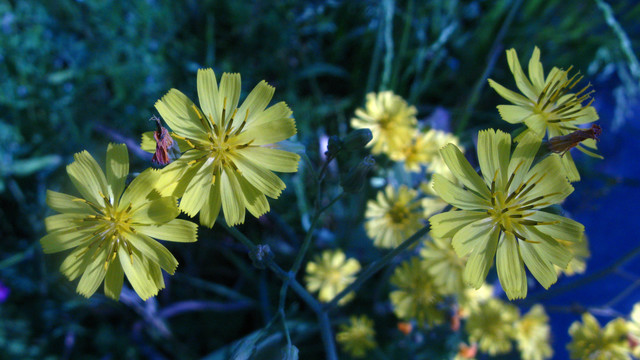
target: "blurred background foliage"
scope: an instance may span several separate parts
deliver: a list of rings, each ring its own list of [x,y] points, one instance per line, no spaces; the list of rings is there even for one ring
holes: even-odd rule
[[[631,41],[627,44],[607,21],[606,11],[595,1],[531,0],[405,1],[264,1],[74,0],[38,1],[0,0],[0,267],[0,359],[132,359],[141,358],[224,359],[233,343],[265,325],[275,309],[280,282],[270,273],[253,268],[242,246],[218,228],[200,230],[200,242],[187,246],[169,246],[182,265],[157,298],[142,303],[135,294],[124,292],[120,303],[97,295],[87,300],[75,294],[74,287],[57,271],[61,258],[43,256],[37,240],[44,234],[43,218],[50,213],[43,200],[47,188],[74,194],[64,169],[74,153],[86,149],[101,161],[108,141],[129,144],[133,170],[150,166],[149,155],[136,150],[142,132],[152,130],[153,103],[172,87],[196,99],[196,70],[212,66],[219,76],[223,71],[242,73],[244,94],[263,78],[277,88],[274,100],[288,102],[297,120],[298,136],[313,164],[319,164],[328,135],[346,135],[355,108],[363,105],[365,93],[390,88],[417,106],[420,124],[454,130],[469,149],[477,130],[491,126],[511,130],[498,116],[495,106],[504,102],[486,84],[486,76],[508,86],[513,83],[503,50],[516,47],[522,62],[526,62],[535,44],[541,48],[544,67],[574,65],[597,90],[596,103],[604,130],[602,148],[609,165],[579,157],[587,179],[578,185],[569,209],[590,229],[603,226],[594,212],[579,216],[582,210],[591,209],[623,184],[631,200],[639,197],[637,159],[619,146],[637,150],[637,119],[640,72],[633,50],[640,49],[640,5],[632,1],[612,1],[613,17]],[[302,166],[300,173],[285,179],[289,186],[280,200],[271,202],[272,212],[260,219],[250,219],[240,229],[249,237],[270,244],[280,265],[289,266],[309,221],[308,209],[314,201],[309,175]],[[426,339],[408,339],[398,332],[385,295],[391,268],[368,283],[358,294],[357,300],[333,316],[337,325],[354,312],[373,314],[379,339],[387,339],[385,352],[406,358],[437,357],[457,350],[458,340],[433,331]],[[382,254],[371,246],[360,224],[365,203],[376,191],[371,188],[340,203],[324,219],[313,246],[317,249],[339,246],[366,264]],[[287,310],[294,343],[304,359],[321,358],[322,350],[313,315],[292,294]],[[274,333],[260,343],[265,358],[281,356],[282,334]],[[567,324],[552,323],[556,353],[564,358]],[[600,261],[596,252],[587,268],[608,264],[617,257],[613,251]],[[326,193],[338,193],[335,168]],[[590,235],[594,249],[607,238]],[[618,232],[638,230],[636,224]],[[622,215],[625,225],[632,215]],[[577,311],[566,311],[575,320]],[[607,202],[615,207],[619,198]]]

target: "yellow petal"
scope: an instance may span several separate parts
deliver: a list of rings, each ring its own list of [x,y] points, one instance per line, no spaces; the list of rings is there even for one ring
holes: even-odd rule
[[[540,49],[536,46],[531,57],[528,65],[529,77],[535,89],[535,93],[539,94],[544,90],[545,81],[542,63],[540,61]]]
[[[120,247],[118,250],[118,258],[126,276],[133,288],[143,301],[148,299],[148,298],[156,295],[159,289],[153,280],[148,277],[148,270],[145,266],[142,259],[139,255],[138,251],[134,249],[130,256],[124,248]]]
[[[524,262],[531,273],[542,286],[547,289],[557,281],[557,274],[553,266],[550,261],[544,259],[539,252],[540,248],[539,244],[524,242],[520,242],[520,252]]]
[[[126,145],[122,144],[113,144],[109,143],[107,151],[106,164],[106,172],[107,182],[111,187],[114,199],[119,200],[125,186],[126,179],[129,173],[129,164],[128,151]]]
[[[555,239],[573,242],[578,242],[582,240],[584,233],[584,226],[580,223],[571,219],[558,215],[542,211],[536,211],[527,217],[527,219],[548,223],[550,224],[537,225],[536,228],[543,233]]]
[[[185,153],[177,160],[171,163],[161,170],[154,187],[162,196],[171,196],[182,197],[188,184],[196,173],[199,167],[194,166],[193,162],[207,155],[205,152],[197,150],[190,150]]]
[[[62,263],[60,267],[60,272],[64,274],[70,281],[74,280],[84,272],[91,261],[91,256],[82,256],[83,253],[87,253],[87,247],[78,247],[71,252],[65,259]]]
[[[162,117],[172,130],[179,135],[187,138],[204,141],[208,141],[207,132],[205,129],[193,102],[185,95],[177,89],[172,89],[154,105]]]
[[[112,262],[109,266],[105,277],[104,288],[104,292],[106,296],[115,300],[119,300],[120,295],[123,284],[124,278],[124,272],[120,263],[118,262]]]
[[[144,132],[141,137],[141,142],[140,146],[143,151],[150,153],[154,153],[156,149],[156,142],[154,136],[154,131],[147,131],[149,132]]]
[[[245,179],[259,191],[272,198],[278,198],[283,190],[286,186],[280,178],[271,171],[264,168],[238,153],[234,158],[234,163],[238,168]]]
[[[148,202],[150,194],[153,191],[156,184],[160,177],[160,172],[150,168],[148,168],[136,177],[132,181],[123,193],[117,206],[118,211],[122,211],[131,205],[133,209],[139,208]]]
[[[49,233],[40,239],[40,243],[44,253],[55,253],[70,249],[89,241],[92,237],[93,228],[87,229],[72,229],[57,230]]]
[[[514,104],[522,106],[531,106],[532,102],[525,97],[504,87],[491,79],[487,79],[490,85],[500,96]]]
[[[51,232],[64,229],[74,229],[87,227],[92,225],[89,223],[84,223],[83,225],[80,221],[87,216],[84,214],[58,214],[45,218],[45,227],[47,232]],[[82,224],[82,227],[78,225]]]
[[[241,91],[241,76],[237,73],[223,73],[220,84],[218,101],[222,104],[226,100],[226,117],[225,121],[230,121],[235,109],[237,108]],[[234,123],[234,127],[238,125],[244,118],[244,114],[237,113]],[[238,120],[241,116],[242,119]]]
[[[492,230],[490,231],[485,231],[479,235],[475,240],[477,242],[475,250],[470,255],[465,266],[463,277],[466,283],[475,289],[479,289],[483,285],[487,275],[492,265],[498,241],[499,231]]]
[[[245,213],[244,196],[240,185],[237,179],[233,169],[225,167],[221,175],[221,195],[222,197],[221,202],[226,222],[231,227],[244,222]]]
[[[180,212],[177,206],[177,200],[173,197],[164,197],[149,201],[146,202],[140,206],[131,210],[131,218],[135,223],[146,224],[162,224],[170,221],[176,218]]]
[[[446,202],[458,208],[465,210],[470,210],[487,209],[489,205],[487,200],[481,198],[473,193],[454,184],[444,177],[439,174],[433,174],[433,187],[437,194]]]
[[[534,114],[531,106],[513,105],[498,105],[497,108],[500,114],[502,119],[512,124],[516,124],[524,122],[524,120]]]
[[[538,95],[533,88],[529,80],[525,75],[519,62],[515,49],[508,49],[507,52],[507,58],[510,69],[515,78],[516,84],[519,90],[528,98],[533,101],[537,101],[537,97]]]
[[[77,292],[82,295],[88,298],[95,293],[95,292],[104,279],[106,272],[104,265],[107,255],[107,251],[103,248],[92,262],[87,266],[77,286]]]
[[[208,200],[200,210],[200,224],[207,227],[212,228],[216,221],[220,211],[221,207],[221,199],[220,172],[216,172],[216,179],[215,183],[211,185]]]
[[[140,233],[156,239],[177,242],[195,242],[197,239],[197,224],[190,221],[179,219],[175,219],[164,224],[159,225],[139,226],[135,229]]]
[[[242,176],[237,176],[238,181],[242,189],[243,194],[245,199],[245,205],[248,211],[254,216],[258,218],[266,213],[270,210],[270,207],[266,197],[262,192],[257,189]]]
[[[524,119],[524,122],[531,131],[540,138],[544,137],[547,127],[547,123],[542,114],[534,114]]]
[[[580,175],[577,169],[574,161],[571,154],[568,152],[561,157],[561,161],[562,167],[567,178],[571,182],[575,182],[580,180]]]
[[[482,179],[468,162],[458,147],[452,144],[448,144],[439,151],[445,163],[460,182],[483,197],[488,199],[490,195],[489,189]]]
[[[215,74],[211,68],[199,69],[197,75],[197,89],[200,105],[204,113],[203,115],[208,119],[213,118],[217,125],[220,123],[220,118],[222,110],[222,104],[219,100],[218,86]]]
[[[499,130],[488,129],[479,132],[478,137],[478,156],[480,168],[486,184],[491,184],[495,179],[495,189],[501,189],[506,185],[511,146],[511,139],[510,135]]]
[[[450,211],[434,215],[429,218],[429,221],[431,225],[431,231],[433,236],[439,238],[451,238],[461,229],[473,222],[487,217],[486,212],[461,210],[462,211]]]
[[[100,194],[107,196],[109,195],[108,185],[104,174],[95,160],[87,151],[82,151],[74,155],[75,161],[67,166],[67,172],[72,182],[76,188],[82,195],[85,199],[98,206],[104,206],[104,199]]]
[[[288,118],[283,118],[279,120],[267,122],[259,124],[254,123],[243,132],[233,139],[233,144],[243,144],[248,143],[253,140],[250,145],[264,145],[276,143],[287,139],[296,134],[296,128],[294,119]]]
[[[299,155],[291,152],[277,149],[262,147],[255,147],[251,146],[246,148],[238,150],[238,152],[247,158],[269,170],[273,171],[290,173],[298,171],[298,164],[300,159]]]
[[[567,196],[573,192],[573,188],[566,179],[558,155],[552,154],[547,157],[532,168],[530,170],[526,177],[529,186],[534,183],[536,184],[526,195],[522,196],[522,201],[532,200],[539,197],[543,197],[545,203],[550,204],[554,204],[559,203],[564,200]]]
[[[188,185],[180,202],[180,210],[181,210],[191,217],[195,216],[205,203],[209,196],[213,175],[214,168],[216,165],[213,158],[208,158],[205,162],[200,164],[199,168],[193,178],[189,181]]]
[[[248,109],[247,125],[259,118],[259,115],[265,110],[272,98],[275,91],[274,87],[270,86],[267,82],[263,80],[254,87],[238,110],[238,117],[244,118]]]
[[[508,298],[512,300],[526,297],[527,291],[527,284],[523,261],[519,253],[518,244],[516,239],[513,234],[507,232],[502,235],[498,245],[496,256],[496,267],[499,280]]]
[[[549,236],[541,232],[534,226],[526,226],[521,228],[522,235],[529,240],[535,242],[536,248],[541,257],[547,261],[560,267],[561,268],[565,269],[573,256],[566,246],[561,244],[557,241]]]
[[[96,214],[92,207],[83,200],[73,196],[62,193],[56,192],[51,190],[47,190],[46,197],[46,202],[49,207],[55,211],[62,213],[77,214]]]
[[[537,137],[537,136],[529,132],[523,136],[518,144],[511,157],[509,164],[507,177],[513,176],[507,193],[511,193],[517,189],[524,181],[539,149],[541,142]]]
[[[487,234],[494,232],[493,227],[488,218],[486,219],[481,219],[467,225],[455,233],[452,239],[452,245],[458,256],[463,257],[473,252],[477,253],[485,251],[486,244],[487,238],[488,240]]]
[[[254,115],[256,116],[251,118],[251,125],[256,126],[274,121],[288,118],[292,115],[292,111],[285,102],[279,102],[274,105],[268,108],[264,111]]]
[[[172,275],[173,275],[178,264],[177,261],[170,251],[157,241],[143,234],[128,233],[126,237],[136,249],[140,252],[142,256],[160,265],[160,267]]]

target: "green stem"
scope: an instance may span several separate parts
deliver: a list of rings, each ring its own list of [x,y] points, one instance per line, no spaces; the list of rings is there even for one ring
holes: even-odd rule
[[[487,79],[495,65],[499,53],[502,46],[501,43],[522,3],[522,0],[516,0],[512,6],[499,31],[492,45],[486,67],[481,76],[476,82],[459,121],[456,128],[456,133],[458,134],[465,129],[477,102],[478,102],[481,91],[485,85]]]
[[[397,247],[378,260],[370,264],[358,277],[355,281],[338,294],[328,303],[323,306],[325,310],[330,311],[337,306],[338,302],[345,296],[351,292],[356,290],[367,280],[380,270],[395,257],[422,238],[430,231],[430,225],[427,225],[414,234],[403,242]]]

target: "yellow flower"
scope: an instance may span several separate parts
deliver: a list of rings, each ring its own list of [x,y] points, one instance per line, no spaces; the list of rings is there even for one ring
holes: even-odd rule
[[[254,88],[242,104],[238,107],[241,88],[240,75],[224,73],[218,86],[214,72],[210,69],[201,69],[196,76],[200,109],[179,90],[172,89],[154,105],[162,117],[173,131],[172,136],[182,141],[181,148],[186,150],[182,156],[162,170],[162,176],[156,187],[164,194],[171,194],[181,198],[180,209],[190,216],[200,213],[200,223],[209,227],[213,226],[222,207],[227,224],[232,226],[244,222],[245,209],[258,218],[270,210],[266,196],[277,199],[285,187],[284,182],[272,172],[297,172],[299,155],[279,149],[277,143],[296,135],[295,120],[289,116],[293,113],[283,101],[267,108],[275,90],[263,80]]]
[[[323,302],[329,302],[356,279],[355,274],[360,271],[361,267],[359,262],[355,259],[351,258],[347,259],[344,253],[339,250],[325,250],[306,265],[306,274],[305,279],[307,289],[311,292],[319,291],[318,299]],[[338,303],[342,305],[349,301],[353,298],[353,292],[341,299]]]
[[[537,304],[531,308],[531,310],[518,321],[515,326],[516,333],[516,338],[521,356],[523,360],[540,360],[552,358],[553,352],[549,344],[550,336],[550,327],[548,323],[549,319],[542,305]]]
[[[598,114],[591,104],[593,100],[590,96],[593,92],[588,85],[573,94],[571,91],[583,77],[578,75],[568,76],[571,69],[563,70],[554,67],[545,79],[542,65],[540,61],[540,51],[536,46],[529,62],[529,80],[524,73],[518,59],[515,49],[507,50],[507,59],[518,88],[523,96],[505,88],[491,79],[488,80],[491,87],[500,95],[515,105],[499,105],[498,109],[503,119],[511,124],[525,123],[529,132],[542,139],[547,132],[549,138],[565,135],[579,129],[577,125],[587,124],[599,119]],[[570,181],[578,181],[580,177],[570,154],[566,153],[562,158],[562,163]],[[595,140],[588,140],[582,143],[591,148],[596,149]],[[590,155],[595,155],[578,144],[578,149]],[[586,105],[582,103],[591,99]]]
[[[480,350],[493,356],[510,352],[512,348],[511,342],[514,330],[514,323],[518,320],[519,314],[518,309],[514,306],[494,298],[479,304],[478,308],[472,311],[466,323],[465,328],[471,342],[478,342]]]
[[[340,326],[340,332],[337,333],[336,338],[338,343],[342,346],[344,351],[354,358],[364,358],[368,351],[376,347],[374,324],[373,321],[363,314],[361,317],[355,316],[350,317],[349,324],[344,324]]]
[[[432,241],[426,241],[425,246],[421,249],[420,254],[428,271],[443,294],[448,295],[460,294],[466,287],[463,281],[462,275],[465,265],[465,259],[459,257],[455,252],[451,244],[451,239],[433,238]]]
[[[493,297],[494,291],[494,286],[484,283],[479,289],[469,288],[471,287],[466,287],[458,298],[459,308],[460,315],[464,318],[468,317],[472,312],[477,311],[479,305],[487,301]]]
[[[429,272],[426,264],[417,257],[414,257],[409,260],[403,262],[400,266],[396,268],[389,282],[399,289],[390,293],[390,297],[394,312],[399,319],[406,321],[414,319],[422,326],[425,322],[431,325],[442,324],[445,318],[443,311],[438,308],[439,303],[443,301],[440,291]]]
[[[417,231],[422,228],[419,211],[419,202],[414,201],[417,195],[416,191],[403,185],[396,192],[392,186],[388,185],[384,191],[378,192],[376,201],[372,200],[367,202],[365,229],[369,237],[374,239],[374,245],[383,248],[392,248],[397,246]]]
[[[569,276],[576,274],[581,274],[585,272],[586,268],[586,259],[590,257],[589,244],[588,238],[585,233],[581,242],[569,242],[561,240],[557,240],[567,247],[569,251],[573,254],[573,257],[565,269],[556,266],[556,270],[558,274],[563,273]]]
[[[602,329],[598,321],[589,313],[583,313],[582,317],[583,323],[576,321],[570,326],[569,330],[572,340],[567,346],[571,359],[610,360],[627,360],[631,359],[629,355],[629,347],[627,339],[627,333],[628,329],[624,319],[618,318],[610,322]]]
[[[450,133],[433,129],[431,129],[424,133],[416,130],[411,143],[403,149],[404,164],[406,171],[419,172],[422,165],[427,166],[428,171],[432,173],[450,173],[439,154],[438,150],[449,143],[459,146],[458,137]]]
[[[629,338],[632,350],[632,353],[635,358],[640,358],[640,303],[636,303],[633,308],[630,317],[630,321],[627,322],[627,325],[629,333]]]
[[[149,169],[137,176],[125,190],[125,183],[129,170],[128,152],[126,146],[110,144],[107,151],[106,176],[92,156],[86,151],[74,154],[75,161],[67,166],[67,173],[82,198],[48,190],[46,200],[50,208],[62,214],[46,217],[45,222],[48,234],[40,240],[44,253],[53,253],[74,249],[62,263],[60,271],[71,280],[81,277],[76,291],[86,297],[90,297],[104,280],[104,293],[115,300],[119,298],[125,274],[137,294],[144,300],[156,294],[165,286],[160,268],[173,275],[178,263],[171,253],[155,239],[180,242],[196,242],[196,225],[188,221],[175,219],[179,212],[175,197],[161,197],[151,192],[154,183],[157,179],[157,172]]]
[[[452,238],[452,244],[459,256],[469,256],[464,273],[464,279],[471,287],[479,288],[484,281],[495,257],[498,277],[509,299],[524,298],[527,293],[525,265],[542,286],[547,288],[558,280],[554,265],[565,269],[572,257],[571,252],[556,239],[574,242],[582,240],[584,228],[581,224],[565,217],[540,210],[562,201],[574,190],[562,172],[559,157],[554,154],[532,166],[541,141],[531,135],[524,137],[511,155],[511,138],[508,134],[490,129],[479,133],[478,142],[478,158],[483,177],[479,176],[455,145],[448,145],[441,150],[444,161],[465,188],[456,185],[438,174],[434,174],[434,189],[445,201],[462,210],[445,212],[431,217],[432,235],[436,237]]]
[[[357,116],[351,119],[351,126],[355,129],[364,128],[368,128],[372,131],[373,138],[368,146],[373,146],[372,151],[373,154],[385,154],[395,161],[403,160],[403,156],[402,149],[406,147],[406,143],[412,136],[416,129],[417,120],[415,116],[417,112],[416,107],[408,105],[406,101],[399,96],[390,91],[385,91],[378,93],[371,93],[367,94],[366,99],[367,99],[365,109],[358,108],[355,113]]]

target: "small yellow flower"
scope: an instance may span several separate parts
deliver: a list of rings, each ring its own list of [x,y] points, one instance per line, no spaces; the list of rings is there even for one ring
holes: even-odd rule
[[[629,333],[629,337],[632,353],[635,358],[640,358],[640,303],[636,303],[633,308],[630,317],[630,321],[627,322],[627,325]]]
[[[245,209],[257,218],[269,211],[270,207],[266,197],[277,199],[286,186],[274,172],[297,172],[299,155],[278,148],[278,143],[296,134],[295,120],[290,117],[292,113],[286,103],[280,102],[268,108],[275,89],[264,81],[260,82],[239,107],[241,87],[240,75],[224,73],[218,86],[215,74],[212,69],[199,69],[197,77],[197,84],[200,109],[179,90],[172,89],[154,106],[173,131],[172,136],[179,140],[179,145],[185,152],[180,158],[164,168],[157,187],[162,193],[181,197],[180,209],[191,217],[200,212],[200,223],[209,227],[213,226],[222,207],[227,224],[231,226],[245,222]],[[143,145],[150,143],[147,136],[143,138]]]
[[[569,329],[572,340],[567,346],[571,359],[610,360],[630,360],[629,351],[630,351],[627,336],[628,329],[626,323],[623,318],[618,318],[611,321],[602,329],[598,321],[589,313],[583,313],[582,318],[582,324],[579,321],[573,322]]]
[[[478,342],[480,350],[493,356],[510,352],[512,348],[511,342],[514,330],[514,325],[520,315],[518,309],[514,306],[494,298],[479,304],[478,308],[472,311],[466,323],[465,328],[471,342]]]
[[[417,231],[422,228],[421,217],[419,211],[420,202],[415,201],[418,192],[403,185],[396,192],[393,187],[389,184],[384,191],[378,192],[376,201],[372,200],[367,202],[365,229],[369,237],[374,239],[374,245],[383,248],[392,248],[397,246]]]
[[[551,358],[553,354],[552,349],[549,344],[550,336],[550,327],[548,323],[549,319],[544,310],[544,306],[538,304],[532,307],[531,310],[518,321],[515,326],[516,333],[516,338],[521,356],[523,360],[541,360]]]
[[[478,156],[482,177],[478,175],[456,146],[448,145],[440,150],[445,162],[464,188],[456,185],[438,174],[434,174],[434,189],[441,198],[460,210],[433,215],[430,219],[433,237],[452,238],[452,245],[460,257],[469,256],[464,273],[464,279],[471,287],[479,288],[484,281],[495,257],[498,277],[509,299],[524,298],[527,293],[525,265],[542,286],[547,288],[558,280],[554,265],[565,269],[572,257],[571,252],[557,240],[576,242],[582,240],[584,228],[581,224],[565,217],[542,211],[545,207],[562,202],[573,190],[562,171],[559,157],[554,154],[532,166],[536,154],[540,145],[540,140],[531,135],[522,138],[512,155],[510,134],[491,129],[478,134]]]
[[[450,143],[459,146],[458,137],[450,133],[433,129],[431,129],[424,133],[416,130],[412,142],[403,149],[403,157],[406,170],[412,172],[419,172],[422,166],[427,166],[427,170],[431,173],[451,173],[440,156],[437,150]]]
[[[460,315],[464,318],[467,318],[472,312],[477,311],[479,305],[487,301],[492,298],[495,290],[493,286],[486,283],[484,283],[479,289],[475,289],[470,287],[466,287],[458,298],[459,308]]]
[[[561,240],[557,241],[561,243],[566,246],[568,250],[572,253],[573,257],[565,269],[556,266],[556,270],[559,274],[563,273],[568,276],[571,276],[575,274],[581,274],[585,272],[586,268],[586,259],[590,258],[589,243],[588,238],[585,233],[581,242],[569,242]]]
[[[416,130],[417,121],[416,117],[417,109],[413,106],[409,106],[406,101],[399,96],[390,91],[385,91],[378,93],[369,93],[366,97],[366,104],[365,109],[358,108],[355,113],[357,116],[351,119],[351,126],[355,129],[364,128],[368,128],[372,131],[373,138],[368,146],[372,146],[372,154],[385,154],[395,161],[399,161],[404,159],[402,149],[406,147],[406,144]]]
[[[344,252],[337,250],[325,250],[306,265],[306,274],[305,279],[307,289],[311,292],[319,291],[318,299],[323,302],[329,302],[356,279],[355,274],[360,271],[361,267],[359,262],[355,259],[351,258],[347,259]],[[339,305],[343,305],[354,297],[352,292],[338,301]]]
[[[451,245],[451,239],[433,238],[432,241],[426,241],[425,246],[421,249],[420,254],[425,264],[428,271],[443,294],[448,295],[460,294],[466,287],[464,283],[462,274],[464,269],[466,260],[458,256]]]
[[[160,268],[173,275],[178,263],[171,253],[155,239],[179,242],[196,242],[196,225],[188,221],[175,219],[179,212],[176,199],[172,197],[161,197],[151,191],[158,176],[157,172],[149,169],[137,176],[125,190],[125,183],[129,170],[128,152],[126,146],[110,144],[107,151],[106,176],[92,156],[86,151],[74,154],[75,161],[67,166],[67,173],[82,198],[48,190],[46,200],[50,208],[61,213],[45,218],[48,234],[40,240],[44,253],[54,253],[74,249],[61,264],[60,271],[71,280],[81,277],[76,291],[86,297],[90,297],[104,280],[104,293],[115,300],[119,298],[125,275],[138,295],[145,300],[157,293],[165,285]]]
[[[366,356],[367,352],[377,346],[375,339],[374,321],[363,315],[359,317],[355,316],[350,317],[349,324],[344,324],[340,326],[340,332],[337,333],[336,337],[337,341],[342,347],[344,351],[354,358],[361,358]]]
[[[498,109],[503,119],[511,124],[525,123],[529,130],[524,133],[530,132],[542,139],[548,132],[548,138],[565,135],[579,129],[578,125],[590,123],[599,119],[596,109],[591,106],[593,100],[590,96],[593,92],[588,85],[575,93],[571,92],[582,78],[579,74],[568,76],[571,69],[563,70],[554,67],[545,79],[542,65],[540,61],[540,51],[536,46],[529,62],[529,80],[525,75],[519,62],[515,49],[507,50],[507,59],[518,88],[523,96],[505,88],[491,79],[488,80],[491,87],[500,95],[515,105],[499,105]],[[562,163],[570,181],[578,181],[580,177],[570,154],[566,153],[562,158]],[[596,149],[595,140],[589,140],[582,143],[586,146]],[[590,155],[595,155],[578,144],[578,149]]]
[[[445,318],[443,311],[438,308],[443,299],[440,291],[429,272],[426,264],[420,258],[414,257],[409,260],[405,261],[399,266],[395,270],[389,282],[399,289],[390,293],[390,297],[394,312],[399,319],[406,321],[414,319],[421,325],[425,323],[431,325],[435,325],[443,323]]]

